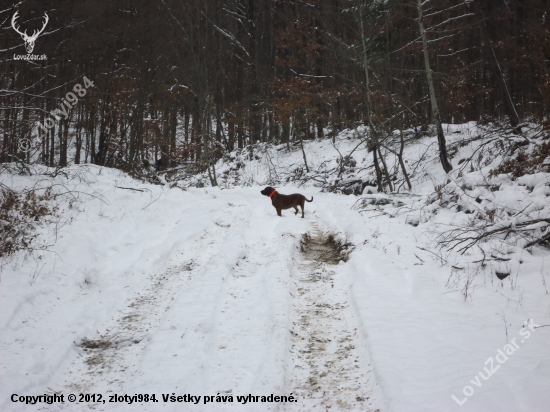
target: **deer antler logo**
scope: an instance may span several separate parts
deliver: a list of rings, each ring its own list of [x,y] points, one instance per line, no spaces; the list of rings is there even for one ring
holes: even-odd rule
[[[25,47],[28,54],[32,54],[35,44],[35,42],[38,37],[44,30],[49,20],[47,13],[45,13],[45,20],[43,25],[40,30],[35,30],[31,36],[27,35],[27,32],[21,32],[18,25],[16,28],[16,21],[18,17],[18,11],[13,15],[11,23],[14,30],[19,34],[20,34],[25,43]]]

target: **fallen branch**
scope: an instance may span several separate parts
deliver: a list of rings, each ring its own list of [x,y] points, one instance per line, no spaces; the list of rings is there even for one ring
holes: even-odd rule
[[[546,242],[550,241],[550,233],[549,233],[544,236],[534,240],[526,244],[524,248],[527,248],[535,245],[542,242]]]
[[[139,189],[126,187],[114,186],[117,188],[128,190],[136,191],[140,192],[151,191],[148,189]]]
[[[157,172],[157,176],[159,174],[163,174],[168,172],[175,171],[179,170],[184,169],[190,164],[196,164],[196,162],[195,162],[187,161],[189,162],[185,162],[184,161],[185,165],[176,167],[174,168],[167,169],[160,171]]]
[[[451,250],[461,246],[458,250],[459,253],[463,254],[470,248],[483,240],[494,237],[500,234],[507,233],[507,235],[512,233],[528,235],[528,226],[538,223],[544,222],[550,224],[550,218],[541,218],[527,221],[526,222],[516,223],[515,228],[504,226],[481,233],[486,227],[475,229],[463,228],[455,229],[445,233],[443,239],[439,241],[439,245],[446,247]],[[540,238],[539,238],[526,244],[524,248],[531,246],[539,242],[550,238],[550,233]],[[505,259],[492,256],[497,260],[505,260]],[[465,235],[472,232],[476,233],[469,236]]]

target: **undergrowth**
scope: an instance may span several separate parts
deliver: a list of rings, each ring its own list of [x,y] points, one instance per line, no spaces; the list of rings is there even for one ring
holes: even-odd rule
[[[58,211],[58,206],[52,202],[54,195],[51,188],[39,191],[33,189],[21,192],[16,191],[0,183],[0,259],[3,259],[21,250],[30,250],[38,235],[36,230],[38,226],[50,216],[55,216]]]
[[[523,151],[519,151],[515,157],[512,157],[505,160],[497,167],[491,171],[491,177],[501,174],[508,174],[514,178],[517,178],[524,175],[540,172],[550,172],[550,142],[546,142],[538,146],[530,153]]]

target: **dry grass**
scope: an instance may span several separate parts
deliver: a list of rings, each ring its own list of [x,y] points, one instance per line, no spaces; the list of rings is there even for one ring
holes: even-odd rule
[[[543,143],[542,145],[535,148],[532,153],[527,153],[523,151],[518,152],[515,158],[510,158],[504,161],[496,168],[492,171],[489,177],[496,176],[500,174],[510,174],[514,179],[524,175],[544,171],[548,172],[549,170],[543,170],[550,168],[550,143]]]
[[[18,192],[4,185],[0,186],[0,258],[4,258],[17,252],[17,251],[31,248],[33,241],[37,238],[36,227],[48,216],[56,215],[57,210],[57,206],[52,204],[53,197],[52,189],[41,190],[40,193],[36,190],[30,190],[22,192]]]

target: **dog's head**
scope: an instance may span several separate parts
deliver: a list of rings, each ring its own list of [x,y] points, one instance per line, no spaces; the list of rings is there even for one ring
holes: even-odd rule
[[[274,188],[268,186],[263,190],[261,192],[262,195],[266,196],[270,196],[275,190]]]

